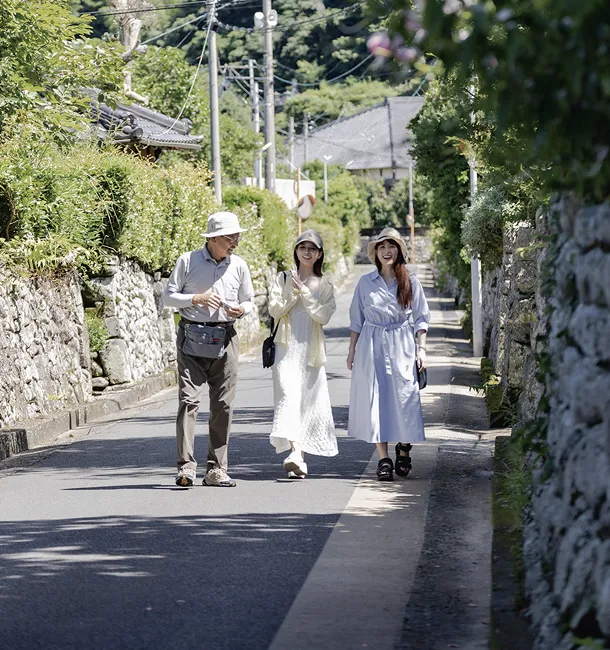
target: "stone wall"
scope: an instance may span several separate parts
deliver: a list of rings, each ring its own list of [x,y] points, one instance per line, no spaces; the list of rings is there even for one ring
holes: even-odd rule
[[[545,386],[548,410],[541,403],[542,426],[539,436],[545,450],[538,458],[533,475],[533,494],[524,532],[524,558],[526,570],[526,589],[531,602],[530,612],[537,634],[535,650],[566,650],[576,647],[575,638],[602,638],[610,642],[610,232],[610,204],[581,208],[567,199],[556,201],[542,220],[542,225],[556,242],[540,261],[541,273],[539,284],[546,288],[537,292],[538,329],[548,336],[545,348],[547,358]]]
[[[171,310],[163,308],[162,297],[165,281],[158,272],[154,276],[144,273],[135,262],[114,259],[107,267],[105,276],[89,279],[84,293],[87,305],[94,305],[102,317],[110,339],[93,360],[93,385],[96,390],[102,390],[109,385],[126,383],[139,380],[162,371],[176,359],[174,318]]]
[[[536,291],[538,279],[537,264],[539,249],[536,245],[537,233],[534,227],[526,223],[520,223],[507,228],[504,235],[504,253],[501,267],[484,273],[482,288],[482,307],[484,355],[491,360],[496,372],[501,378],[502,390],[509,394],[511,402],[518,394],[519,398],[519,420],[524,421],[534,416],[541,391],[541,386],[536,378],[537,371],[535,354],[539,343],[539,316],[536,309]]]
[[[0,427],[5,427],[20,421],[40,416],[84,402],[91,391],[91,383],[88,338],[84,321],[83,307],[78,279],[74,276],[60,280],[28,279],[2,269],[2,282],[0,286]]]

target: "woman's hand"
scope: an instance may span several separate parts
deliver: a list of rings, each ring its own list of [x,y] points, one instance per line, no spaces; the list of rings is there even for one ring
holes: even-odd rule
[[[294,270],[291,271],[293,285],[300,291],[302,289],[304,285],[300,278],[299,279],[298,273]]]
[[[417,364],[418,362],[418,366],[419,370],[427,368],[427,363],[426,350],[423,348],[418,348],[418,357]]]
[[[353,362],[355,354],[355,349],[350,349],[348,353],[347,359],[346,364],[347,362],[347,368],[351,371],[353,367]]]

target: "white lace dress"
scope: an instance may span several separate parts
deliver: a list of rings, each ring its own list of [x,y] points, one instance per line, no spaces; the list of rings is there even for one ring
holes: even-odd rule
[[[335,456],[338,452],[325,368],[308,365],[312,335],[313,323],[300,298],[291,309],[288,315],[290,322],[290,336],[288,347],[276,341],[276,355],[273,371],[275,413],[270,440],[277,453],[291,450],[290,440],[297,442],[305,453],[323,456]],[[318,288],[310,286],[313,295],[317,296]]]

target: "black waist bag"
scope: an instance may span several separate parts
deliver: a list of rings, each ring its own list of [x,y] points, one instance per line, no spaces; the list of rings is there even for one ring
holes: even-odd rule
[[[192,323],[188,323],[184,325],[184,331],[185,337],[182,346],[182,352],[189,356],[213,359],[219,359],[225,354],[227,345],[228,333],[226,327],[214,326]]]

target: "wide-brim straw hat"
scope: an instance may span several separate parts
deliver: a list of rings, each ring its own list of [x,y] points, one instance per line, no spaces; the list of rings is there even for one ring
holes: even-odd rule
[[[207,231],[201,236],[209,238],[240,233],[247,230],[240,227],[237,215],[231,212],[218,212],[208,216]]]
[[[408,258],[407,247],[405,242],[399,232],[394,228],[389,227],[383,229],[376,238],[370,241],[367,246],[367,253],[370,260],[375,265],[376,251],[376,246],[386,240],[393,240],[399,247],[402,252],[405,262]]]

